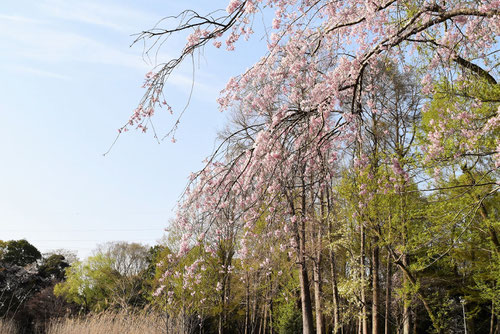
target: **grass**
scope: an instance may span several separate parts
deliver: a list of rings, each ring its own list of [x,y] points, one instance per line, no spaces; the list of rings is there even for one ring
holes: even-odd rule
[[[126,312],[120,312],[116,313],[108,312],[92,315],[81,318],[66,318],[60,319],[49,324],[47,334],[138,334],[158,334],[165,333],[165,320],[162,316],[154,314],[134,314]],[[0,328],[0,333],[4,333]]]
[[[0,333],[3,334],[15,334],[17,331],[17,329],[13,321],[0,318]]]

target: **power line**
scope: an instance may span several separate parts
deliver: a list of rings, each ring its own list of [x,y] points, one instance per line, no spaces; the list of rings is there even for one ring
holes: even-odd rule
[[[159,228],[152,228],[130,229],[59,229],[55,228],[37,229],[2,229],[2,231],[15,232],[23,231],[40,232],[52,231],[65,232],[120,232],[122,231],[127,232],[150,231],[163,231],[166,229],[163,227]]]
[[[98,240],[88,239],[80,239],[76,240],[66,239],[31,239],[28,241],[39,242],[100,242],[104,241],[102,239]],[[153,239],[149,238],[151,239],[134,239],[134,241],[154,241],[158,239]]]

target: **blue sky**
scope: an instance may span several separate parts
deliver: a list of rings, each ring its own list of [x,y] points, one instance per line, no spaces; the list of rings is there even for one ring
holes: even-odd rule
[[[23,1],[5,0],[0,9],[0,239],[5,240],[25,238],[44,252],[59,248],[75,250],[83,258],[100,242],[123,240],[152,244],[161,237],[190,173],[202,167],[202,161],[213,149],[217,131],[222,128],[227,115],[219,113],[215,100],[229,78],[245,70],[258,58],[260,43],[257,37],[252,43],[243,43],[232,53],[207,47],[202,57],[197,60],[195,88],[189,109],[182,121],[174,145],[169,140],[159,144],[149,135],[133,131],[120,137],[110,154],[103,156],[115,138],[118,128],[125,123],[143,94],[142,84],[144,75],[154,64],[143,59],[141,45],[129,47],[134,39],[131,35],[151,27],[164,16],[176,14],[186,7],[197,9],[202,13],[227,6],[227,1],[157,1],[53,0]],[[176,71],[165,91],[175,110],[182,109],[187,99],[191,83],[190,63]],[[175,119],[166,112],[155,117],[155,126],[160,135],[168,131]],[[184,40],[175,38],[161,50],[160,61],[176,55]]]

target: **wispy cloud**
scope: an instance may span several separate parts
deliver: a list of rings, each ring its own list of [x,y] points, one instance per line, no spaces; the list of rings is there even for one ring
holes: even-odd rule
[[[22,16],[14,15],[8,15],[0,14],[0,19],[3,20],[18,22],[23,23],[33,23],[37,24],[47,22],[45,21],[39,20],[26,17]]]
[[[95,25],[123,32],[130,32],[133,23],[151,24],[158,19],[156,15],[142,11],[136,8],[128,8],[122,3],[116,5],[108,4],[103,4],[102,2],[90,1],[62,0],[47,0],[38,4],[39,8],[49,15],[56,18],[69,21]]]
[[[70,80],[70,77],[69,77],[65,75],[41,69],[18,65],[13,65],[15,66],[9,66],[8,70],[12,70],[15,71],[20,72],[37,75],[37,76],[41,76],[53,78],[65,80]]]
[[[31,12],[27,11],[21,14],[0,13],[0,60],[9,64],[8,70],[67,80],[71,78],[59,73],[62,66],[68,66],[78,69],[78,63],[119,66],[145,73],[151,69],[154,60],[142,57],[140,47],[129,48],[130,34],[146,26],[150,26],[156,23],[158,15],[128,7],[121,4],[102,3],[94,0],[83,1],[69,0],[43,0],[34,5]],[[188,92],[192,84],[191,72],[182,70],[170,77],[168,85]],[[210,96],[211,102],[218,92],[211,84],[206,84],[197,75],[194,88],[199,92],[198,96]],[[162,50],[161,59],[170,58],[166,51]]]
[[[6,53],[15,57],[52,63],[59,62],[84,62],[123,66],[135,68],[145,71],[149,67],[145,64],[137,49],[129,49],[130,39],[130,34],[137,31],[146,25],[153,25],[158,18],[157,14],[130,7],[120,2],[109,2],[105,4],[100,1],[92,0],[81,1],[77,0],[42,0],[34,3],[32,7],[21,13],[9,13],[6,8],[4,14],[0,8],[0,38],[3,42],[0,46]]]
[[[32,22],[28,19],[9,22],[0,20],[0,38],[3,42],[0,46],[0,50],[4,49],[4,55],[8,55],[18,63],[23,63],[23,59],[31,61],[40,61],[48,64],[82,62],[122,66],[138,69],[144,72],[148,68],[136,50],[130,50],[125,44],[121,45],[93,36],[53,27],[51,25]],[[12,35],[12,31],[17,32]]]

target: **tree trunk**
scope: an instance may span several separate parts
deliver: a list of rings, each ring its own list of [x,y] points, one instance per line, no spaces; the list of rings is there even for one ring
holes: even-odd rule
[[[494,305],[492,301],[491,310],[490,327],[490,329],[489,334],[494,334],[495,329],[494,328],[495,315],[494,310]]]
[[[249,276],[247,271],[246,276],[246,287],[245,306],[245,325],[244,334],[249,334],[250,310],[250,304],[249,281]]]
[[[318,226],[318,230],[316,238],[315,247],[315,258],[313,262],[313,269],[314,291],[314,295],[316,322],[316,334],[323,334],[323,318],[321,300],[321,259],[322,261],[321,247],[322,235],[321,230],[322,230],[321,226]]]
[[[222,313],[219,314],[218,325],[218,332],[219,334],[223,334],[222,323]]]
[[[385,317],[385,334],[390,334],[391,323],[390,321],[391,313],[392,291],[391,292],[392,286],[392,265],[390,255],[388,252],[387,259],[386,280],[386,284]]]
[[[262,331],[263,318],[261,317],[259,317],[259,321],[258,334],[262,334],[262,333],[263,329]]]
[[[332,220],[328,218],[328,213],[331,207],[333,211],[333,209],[330,201],[329,192],[322,192],[321,196],[322,204],[321,208],[322,212],[321,213],[323,221],[323,225],[328,225],[328,240],[330,244],[329,250],[330,268],[330,273],[332,286],[333,316],[333,334],[338,334],[340,329],[339,310],[339,304],[340,306],[339,298],[337,282],[336,269],[335,256],[334,251],[332,247],[333,241],[331,237],[333,233],[332,226]]]
[[[412,321],[413,319],[412,324],[413,332],[411,333],[416,334],[417,334],[417,314],[415,310],[416,309],[413,309],[412,316]]]
[[[368,334],[367,311],[366,297],[365,286],[365,237],[364,227],[361,223],[360,235],[361,233],[361,238],[360,261],[360,266],[361,288],[361,294],[362,312],[361,316],[362,328],[362,334]]]
[[[379,248],[377,244],[378,242],[378,237],[375,236],[372,249],[372,293],[373,297],[372,304],[372,334],[379,334],[379,316],[380,309],[379,305],[380,303],[379,280]]]
[[[410,271],[405,263],[405,256],[403,256],[403,261],[398,260],[394,252],[390,249],[388,250],[391,251],[391,255],[395,261],[395,264],[402,270],[403,274],[403,282],[410,283],[415,287],[417,285],[417,281]],[[432,323],[434,327],[438,333],[442,333],[442,329],[439,323],[439,320],[425,297],[419,289],[415,292],[422,303],[427,312]],[[408,306],[408,313],[409,313],[409,302],[405,300],[405,306]],[[410,322],[408,318],[408,329],[410,330],[409,326]],[[408,317],[411,316],[408,314]]]
[[[302,256],[299,273],[300,289],[301,300],[303,324],[303,334],[314,334],[313,320],[311,299],[309,286],[309,282],[305,260],[305,256]]]
[[[255,331],[257,327],[257,323],[259,320],[257,317],[257,296],[254,292],[253,299],[252,303],[253,302],[251,315],[251,319],[252,333],[255,333]],[[260,283],[259,281],[258,283]]]
[[[269,320],[270,330],[270,334],[272,334],[274,333],[273,324],[273,307],[272,290],[272,282],[271,284],[271,294],[269,306]]]
[[[263,329],[262,333],[265,334],[266,334],[267,326],[267,312],[268,308],[267,299],[267,293],[265,299],[264,304],[263,321]]]
[[[306,210],[307,212],[306,203],[307,202],[305,180],[302,175],[301,181],[302,185],[301,208],[300,220],[296,230],[297,235],[296,240],[298,239],[298,253],[299,275],[300,288],[302,312],[303,334],[314,334],[313,316],[311,298],[308,274],[307,270],[306,255]]]
[[[298,218],[299,222],[294,222],[295,238],[298,245],[297,252],[297,263],[299,266],[300,300],[301,302],[303,333],[306,334],[313,334],[314,332],[313,317],[309,281],[307,270],[305,237],[306,237],[304,213],[303,211],[300,218]],[[302,208],[305,209],[305,196],[302,197]]]
[[[322,310],[321,301],[321,275],[319,265],[315,260],[313,271],[314,283],[314,292],[316,316],[316,333],[318,334],[322,334],[323,332]]]
[[[403,287],[404,291],[403,298],[403,334],[410,334],[410,308],[407,293],[406,291],[408,287],[408,280],[407,276],[403,271]],[[407,255],[403,255],[403,264],[406,268],[408,265],[408,259]]]
[[[333,321],[334,323],[333,334],[338,334],[339,332],[340,327],[339,318],[339,299],[337,283],[335,260],[335,256],[333,250],[330,250],[330,266],[332,283],[333,301]]]

